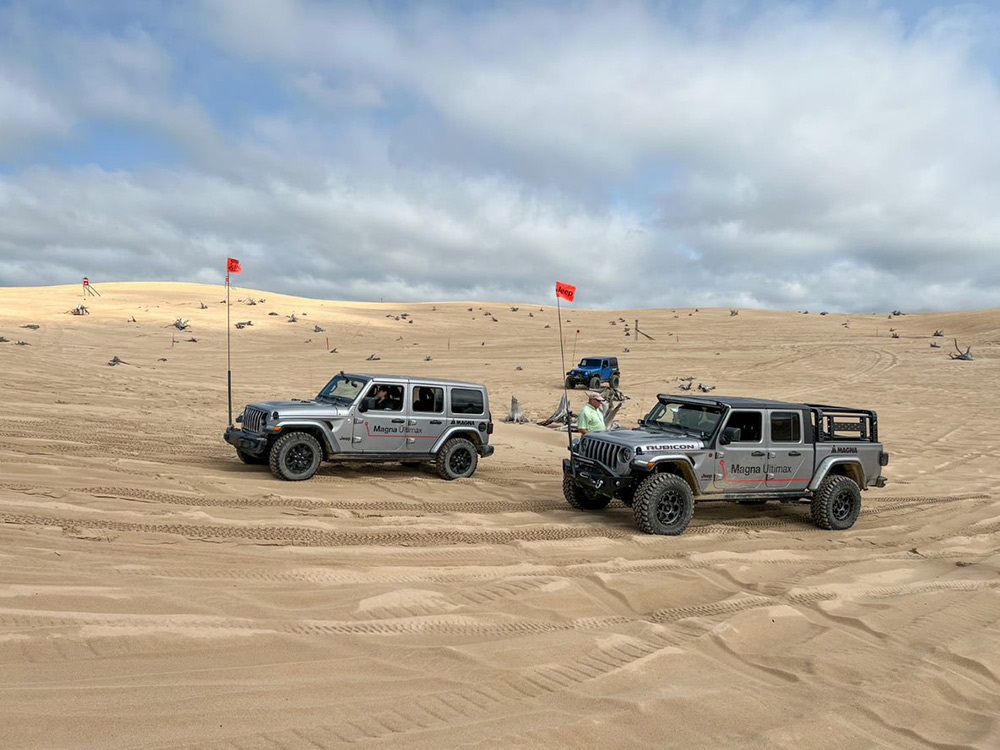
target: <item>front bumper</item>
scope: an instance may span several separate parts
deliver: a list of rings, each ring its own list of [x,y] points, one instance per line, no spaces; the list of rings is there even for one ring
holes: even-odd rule
[[[563,470],[564,476],[571,476],[574,482],[596,494],[612,496],[620,489],[631,482],[629,478],[614,475],[597,462],[577,456],[569,459],[563,459]]]
[[[266,437],[261,436],[246,432],[245,430],[231,426],[226,429],[224,436],[225,441],[243,452],[259,456],[265,453],[267,446],[267,441]]]

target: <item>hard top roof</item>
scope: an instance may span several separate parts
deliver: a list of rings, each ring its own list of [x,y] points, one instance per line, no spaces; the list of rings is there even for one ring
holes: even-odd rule
[[[733,408],[783,408],[797,410],[805,410],[816,408],[834,411],[864,411],[858,409],[843,407],[795,402],[788,402],[770,399],[726,396],[702,396],[683,394],[658,394],[658,399],[663,399],[688,402],[705,405],[724,405]]]
[[[485,389],[484,385],[468,381],[463,381],[433,376],[402,376],[393,374],[379,373],[349,373],[342,370],[339,374],[349,377],[361,379],[369,379],[401,384],[409,382],[428,384],[436,384],[466,386]]]

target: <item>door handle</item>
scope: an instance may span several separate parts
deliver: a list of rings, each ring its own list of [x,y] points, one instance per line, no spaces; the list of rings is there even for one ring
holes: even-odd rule
[[[433,425],[438,425],[443,423],[443,421],[441,420],[430,420],[430,422],[429,423]]]
[[[802,455],[801,452],[797,451],[790,451],[789,454],[789,456],[800,456]]]
[[[758,457],[765,456],[765,452],[763,451],[753,451],[750,456]]]
[[[392,419],[392,423],[404,423],[405,420],[400,418],[396,418],[398,419]]]

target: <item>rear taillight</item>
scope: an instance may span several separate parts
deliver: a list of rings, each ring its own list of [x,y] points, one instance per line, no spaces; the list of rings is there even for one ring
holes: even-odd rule
[[[487,434],[492,436],[494,429],[494,424],[492,418],[492,413],[490,412],[488,417]]]

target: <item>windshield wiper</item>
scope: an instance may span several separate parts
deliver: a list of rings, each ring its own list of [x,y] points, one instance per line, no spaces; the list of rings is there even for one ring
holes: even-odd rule
[[[326,402],[335,404],[342,403],[350,404],[353,400],[342,395],[331,394],[320,394],[317,398],[317,400],[321,400]]]
[[[676,424],[668,423],[656,423],[662,430],[678,431],[686,434],[691,431],[692,428],[685,427],[685,426]]]

